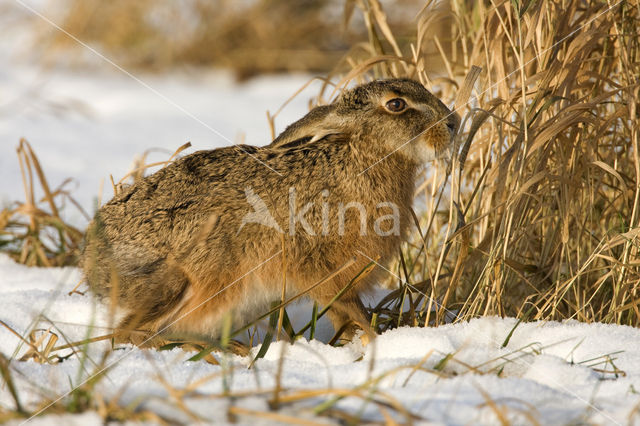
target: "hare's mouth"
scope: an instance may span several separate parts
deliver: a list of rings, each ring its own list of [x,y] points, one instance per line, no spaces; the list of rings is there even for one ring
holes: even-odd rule
[[[428,162],[438,160],[443,160],[450,161],[453,155],[454,146],[453,135],[448,130],[442,131],[444,129],[428,128],[421,134],[417,145],[420,146],[418,155],[423,162]]]

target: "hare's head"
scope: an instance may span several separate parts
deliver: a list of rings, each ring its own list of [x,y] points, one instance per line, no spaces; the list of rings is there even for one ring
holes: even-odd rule
[[[343,92],[341,96],[330,105],[316,107],[306,116],[290,126],[273,142],[271,146],[286,146],[292,142],[309,141],[313,142],[331,134],[354,135],[359,142],[368,146],[358,148],[375,152],[381,155],[397,152],[411,162],[422,163],[441,158],[450,159],[454,149],[453,138],[459,123],[459,117],[427,90],[419,82],[409,79],[390,79],[373,81]]]
[[[398,152],[413,161],[421,163],[442,158],[450,158],[453,150],[452,139],[459,123],[458,115],[452,112],[437,98],[416,81],[408,79],[391,79],[374,81],[344,92],[335,103],[335,114],[363,129],[363,136],[370,136],[378,143],[384,144],[384,150],[388,152]]]

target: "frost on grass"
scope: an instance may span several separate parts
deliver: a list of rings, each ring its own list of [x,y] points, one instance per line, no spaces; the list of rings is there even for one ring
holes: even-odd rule
[[[597,324],[542,322],[516,324],[516,319],[489,318],[431,328],[402,328],[386,332],[365,349],[355,343],[336,348],[319,341],[298,341],[293,345],[283,342],[273,343],[265,356],[248,369],[252,357],[220,356],[221,366],[187,360],[192,354],[179,349],[165,351],[143,350],[126,345],[108,355],[106,375],[98,382],[93,393],[108,401],[116,399],[121,406],[132,404],[138,412],[146,411],[174,421],[192,421],[194,416],[217,422],[249,418],[257,413],[275,413],[279,415],[320,419],[325,408],[370,420],[384,421],[383,410],[399,420],[410,414],[413,418],[455,424],[495,423],[501,418],[517,423],[536,421],[545,424],[587,420],[602,423],[625,423],[636,418],[636,405],[640,400],[635,390],[640,388],[640,331],[631,327]],[[81,276],[74,268],[29,268],[16,264],[6,256],[0,254],[0,319],[25,338],[33,328],[50,329],[61,337],[59,344],[102,334],[109,321],[106,308],[95,304],[89,295],[68,294]],[[27,348],[9,329],[0,327],[0,353],[13,360],[10,365],[20,401],[27,410],[34,410],[42,401],[64,395],[98,370],[99,360],[111,344],[104,342],[90,343],[85,358],[73,355],[56,365],[16,361]],[[0,403],[3,409],[14,409],[14,402],[6,386],[0,387]],[[57,413],[49,418],[50,423],[69,424],[70,419]],[[92,412],[81,417],[92,423]]]

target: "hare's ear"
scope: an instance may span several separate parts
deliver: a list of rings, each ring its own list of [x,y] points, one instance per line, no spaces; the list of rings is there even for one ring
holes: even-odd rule
[[[286,150],[305,147],[322,140],[330,139],[335,140],[344,139],[344,134],[336,130],[329,130],[322,132],[318,132],[312,135],[302,137],[285,143],[281,143],[271,147],[279,150]]]
[[[289,144],[302,139],[308,139],[304,142],[317,141],[329,134],[335,133],[335,129],[340,127],[340,120],[336,119],[333,105],[318,106],[301,119],[287,127],[270,145],[272,147],[277,147]]]
[[[277,144],[272,144],[272,148],[279,150],[286,150],[303,146],[307,144],[311,141],[312,137],[309,136],[304,137],[282,143]]]
[[[312,137],[309,141],[309,143],[312,143],[318,141],[327,137],[328,136],[333,135],[337,135],[341,133],[339,130],[331,129],[318,129],[318,130]]]

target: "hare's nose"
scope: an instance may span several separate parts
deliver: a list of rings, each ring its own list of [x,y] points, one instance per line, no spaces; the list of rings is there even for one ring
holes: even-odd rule
[[[457,130],[459,123],[459,118],[455,111],[449,114],[447,118],[447,126],[449,130],[452,137],[454,136]]]

